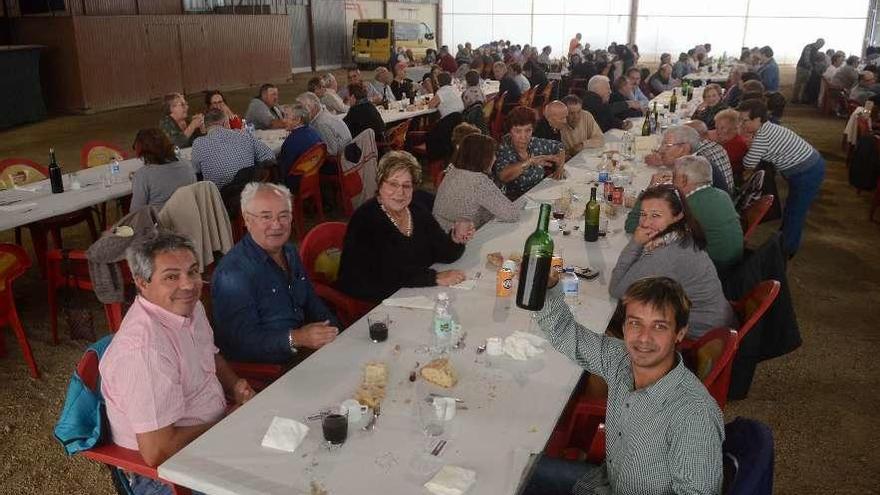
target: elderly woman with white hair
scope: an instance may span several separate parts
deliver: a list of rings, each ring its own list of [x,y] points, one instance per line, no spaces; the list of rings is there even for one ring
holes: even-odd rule
[[[305,92],[296,97],[296,101],[303,105],[309,111],[309,125],[318,132],[322,140],[327,146],[327,152],[331,155],[337,155],[352,139],[351,132],[342,120],[331,115],[324,107],[317,96],[310,92]]]
[[[290,363],[301,349],[317,349],[333,341],[338,333],[336,317],[317,296],[294,246],[289,242],[293,218],[290,192],[286,187],[271,183],[252,182],[246,185],[241,194],[241,209],[248,232],[220,261],[212,277],[212,296],[216,343],[225,357],[237,361],[272,363]]]
[[[632,122],[615,117],[610,100],[612,92],[609,77],[601,75],[595,75],[589,79],[586,93],[584,95],[582,103],[582,108],[591,114],[599,125],[603,133],[613,128],[620,129],[629,129],[632,125]]]
[[[325,108],[332,113],[337,114],[344,114],[348,112],[349,106],[344,103],[338,92],[338,83],[334,75],[329,72],[325,72],[319,78],[324,89],[324,93],[320,99]]]
[[[361,205],[352,216],[346,233],[336,288],[349,295],[362,300],[380,302],[404,287],[450,286],[464,281],[465,275],[461,270],[436,270],[430,267],[436,263],[452,263],[462,256],[467,242],[473,237],[474,221],[457,220],[449,232],[442,229],[430,211],[413,202],[413,192],[420,182],[422,169],[415,157],[404,151],[392,151],[383,156],[378,165],[377,179],[378,187],[377,196]]]
[[[730,196],[723,191],[712,186],[712,169],[707,159],[694,155],[686,155],[674,160],[672,183],[683,196],[691,212],[701,227],[706,239],[706,251],[720,274],[735,265],[743,258],[743,234],[739,218]],[[641,202],[637,202],[628,215],[625,225],[626,232],[633,233],[638,226],[641,213]]]

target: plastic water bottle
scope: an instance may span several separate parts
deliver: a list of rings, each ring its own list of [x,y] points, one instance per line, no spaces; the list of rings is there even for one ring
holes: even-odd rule
[[[441,292],[435,297],[434,314],[432,327],[433,333],[433,351],[441,354],[449,352],[451,344],[453,328],[453,319],[450,310],[450,301],[447,293]]]
[[[120,164],[118,160],[114,160],[110,166],[110,180],[111,184],[119,183],[120,173]]]
[[[570,306],[576,306],[579,302],[579,278],[574,274],[574,269],[569,267],[564,269],[563,273],[560,280],[565,302]]]

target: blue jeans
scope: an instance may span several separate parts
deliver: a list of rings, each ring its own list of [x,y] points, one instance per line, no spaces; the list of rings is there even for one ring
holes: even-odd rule
[[[172,495],[172,490],[170,486],[159,481],[146,477],[132,473],[130,476],[130,488],[135,495]],[[204,495],[200,492],[192,491],[192,495]]]
[[[522,495],[570,495],[577,482],[589,471],[596,467],[583,461],[574,461],[551,458],[542,455],[536,465]]]
[[[808,211],[820,188],[825,174],[825,160],[819,155],[817,161],[807,168],[785,177],[789,186],[789,191],[783,214],[782,232],[783,236],[783,249],[787,255],[794,255],[800,246],[803,229]]]

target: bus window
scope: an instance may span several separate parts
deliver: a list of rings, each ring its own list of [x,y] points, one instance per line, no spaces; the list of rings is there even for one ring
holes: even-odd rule
[[[357,37],[363,39],[383,39],[388,37],[388,23],[360,22],[357,25]]]

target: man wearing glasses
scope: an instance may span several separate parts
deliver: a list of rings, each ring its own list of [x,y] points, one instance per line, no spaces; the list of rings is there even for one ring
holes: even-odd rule
[[[224,356],[233,361],[269,363],[289,363],[301,349],[317,349],[333,341],[338,333],[337,319],[316,294],[294,247],[288,243],[291,231],[292,213],[290,192],[286,187],[269,183],[250,183],[242,190],[241,207],[248,233],[223,257],[213,275],[212,284],[213,311],[217,344]]]
[[[646,155],[645,162],[647,166],[657,166],[672,167],[676,159],[691,154],[706,158],[712,166],[713,181],[711,185],[730,194],[729,179],[731,186],[733,179],[729,159],[725,150],[719,145],[706,139],[702,139],[698,131],[688,126],[672,126],[663,135],[661,144],[656,152]]]

